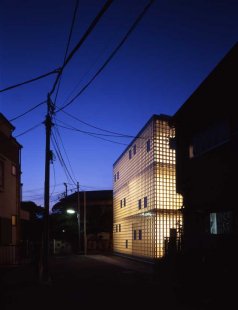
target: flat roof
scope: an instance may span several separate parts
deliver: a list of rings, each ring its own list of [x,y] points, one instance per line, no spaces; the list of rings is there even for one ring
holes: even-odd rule
[[[122,153],[117,159],[114,163],[113,166],[113,168],[116,164],[123,156],[129,149],[134,143],[137,138],[138,140],[138,138],[146,128],[149,124],[155,120],[163,120],[167,121],[171,120],[172,116],[171,116],[164,114],[158,114],[160,115],[154,114],[146,123],[138,133],[135,137],[125,149]]]

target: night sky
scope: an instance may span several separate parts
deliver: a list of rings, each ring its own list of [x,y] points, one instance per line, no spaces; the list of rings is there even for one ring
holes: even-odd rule
[[[51,206],[57,201],[59,195],[66,190],[63,183],[68,183],[68,193],[74,192],[78,181],[81,190],[112,189],[113,174],[112,169],[113,164],[125,148],[153,114],[164,114],[173,115],[182,105],[237,41],[238,27],[238,1],[226,0],[156,0],[150,7],[139,23],[105,68],[76,100],[55,115],[52,142],[52,149],[55,155],[51,170]],[[51,71],[61,66],[63,62],[76,0],[0,0],[0,89],[26,81]],[[149,1],[141,0],[115,0],[80,48],[74,55],[63,72],[58,94],[54,92],[52,99],[58,108],[67,104],[91,79],[117,46]],[[44,122],[46,111],[46,104],[42,104],[30,112],[11,122],[16,128],[13,134],[22,146],[22,168],[23,200],[31,200],[43,206],[45,150],[45,131]],[[51,75],[43,79],[0,93],[0,111],[10,120],[24,113],[47,99],[47,95],[51,90],[57,75]],[[69,47],[69,53],[79,41],[106,1],[99,0],[80,0]],[[67,175],[60,160],[57,144],[71,177]],[[122,134],[119,138],[116,133]]]

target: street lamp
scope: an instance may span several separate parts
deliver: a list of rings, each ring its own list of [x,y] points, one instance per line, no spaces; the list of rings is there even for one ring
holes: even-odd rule
[[[69,214],[75,214],[76,212],[76,211],[72,209],[68,209],[65,211]]]
[[[80,213],[78,209],[78,212],[77,212],[73,209],[67,209],[66,212],[68,214],[73,214],[77,213],[77,218],[78,230],[78,250],[79,252],[81,247],[80,246]]]

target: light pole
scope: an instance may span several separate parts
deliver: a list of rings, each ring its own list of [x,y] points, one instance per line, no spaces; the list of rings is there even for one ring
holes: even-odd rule
[[[80,203],[79,188],[79,182],[77,182],[77,213],[78,229],[78,252],[80,252],[81,248],[80,232]]]
[[[84,255],[88,254],[87,253],[87,238],[86,223],[86,193],[84,190]]]
[[[80,232],[80,214],[77,210],[77,212],[73,209],[68,209],[67,208],[66,213],[72,215],[70,214],[75,214],[76,212],[77,218],[78,234],[78,251],[80,251],[80,237],[81,239]]]
[[[81,234],[80,229],[81,231],[80,224],[80,204],[79,187],[79,182],[77,182],[77,211],[74,210],[76,209],[68,209],[65,211],[69,214],[75,214],[76,212],[77,218],[78,234],[78,253],[80,253],[81,247]],[[85,226],[84,229],[86,229]],[[85,205],[84,208],[85,210]],[[85,215],[86,217],[86,212]],[[85,200],[85,197],[84,198]],[[85,239],[85,236],[84,237]]]

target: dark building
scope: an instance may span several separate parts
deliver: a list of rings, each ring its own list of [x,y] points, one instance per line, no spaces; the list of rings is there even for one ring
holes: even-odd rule
[[[84,191],[76,192],[63,198],[56,204],[52,207],[51,222],[51,237],[54,244],[54,252],[59,253],[65,248],[67,253],[72,251],[70,250],[75,248],[81,251],[90,253],[111,251],[112,247],[112,238],[113,190],[99,190],[97,191]],[[72,210],[76,213],[70,214],[66,212]]]
[[[235,44],[209,75],[176,113],[173,117],[173,124],[176,130],[176,182],[177,192],[181,194],[184,200],[183,212],[184,220],[184,252],[207,261],[215,259],[222,263],[230,264],[236,257],[238,224],[237,214],[238,210],[236,198],[238,167],[238,116],[237,112],[238,92],[237,80],[238,64],[238,44]]]
[[[20,211],[20,199],[21,177],[21,149],[22,147],[12,135],[15,128],[5,117],[1,112],[0,115],[0,263],[13,263],[17,262],[19,257],[18,252],[18,248],[20,241],[20,218],[28,217],[26,213]]]

